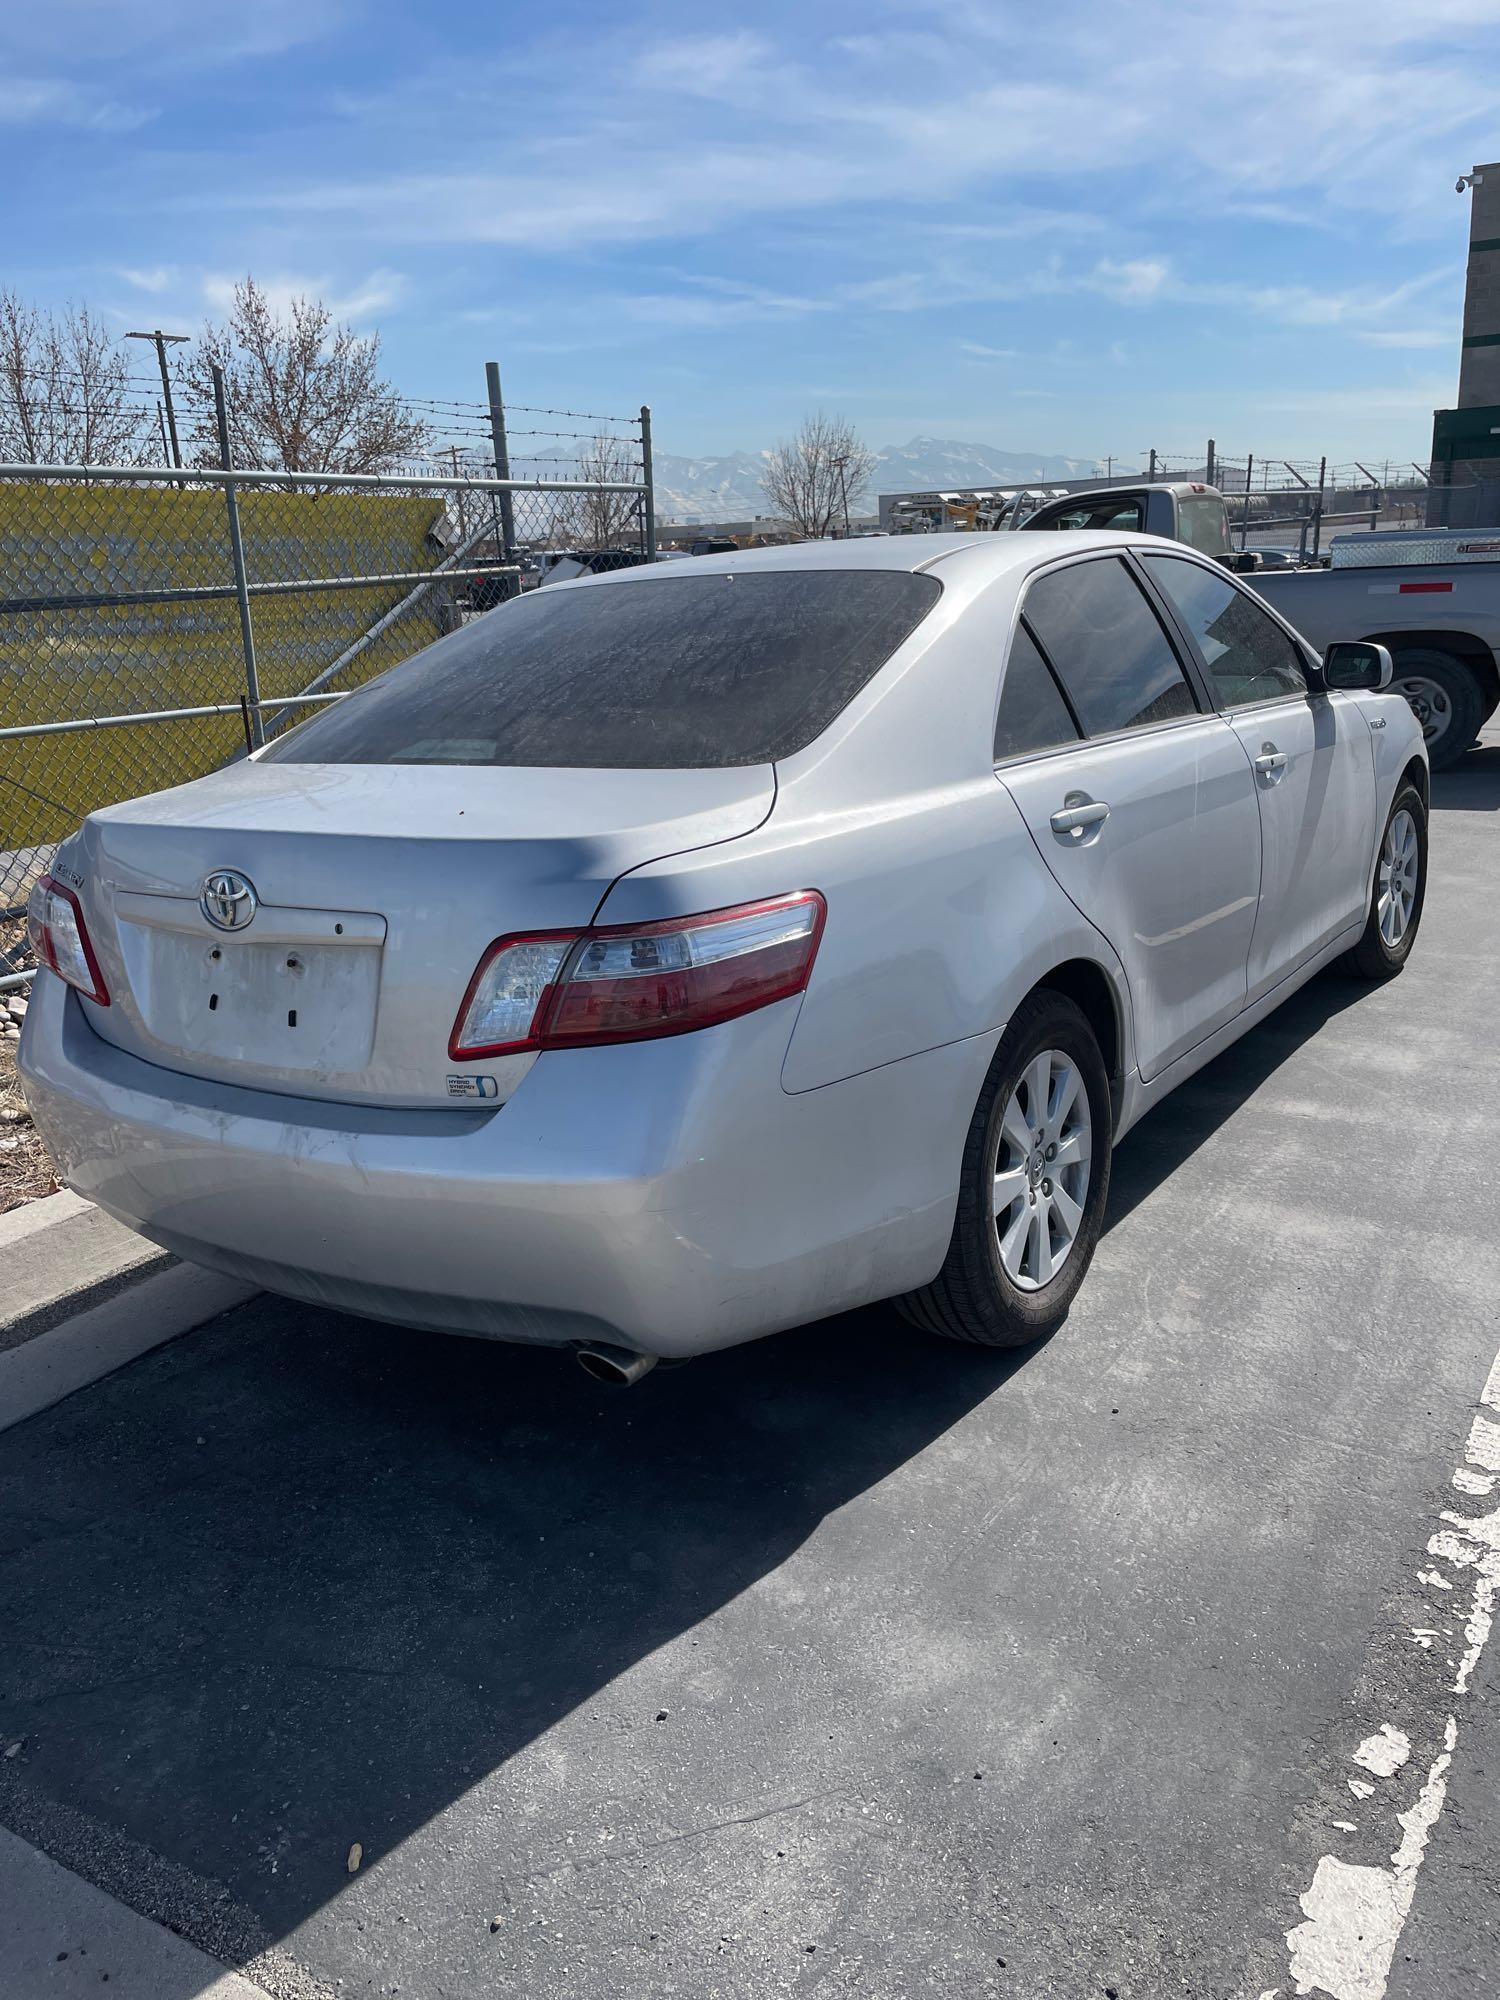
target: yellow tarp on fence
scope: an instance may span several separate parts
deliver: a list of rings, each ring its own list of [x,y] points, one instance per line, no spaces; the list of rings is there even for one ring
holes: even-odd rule
[[[238,608],[233,594],[208,600],[0,611],[0,727],[237,700],[246,689]],[[233,579],[224,493],[218,487],[0,481],[0,602],[228,585]],[[241,721],[232,717],[182,720],[52,737],[0,741],[0,855],[55,842],[95,807],[201,775],[225,762],[244,741]],[[253,583],[431,570],[444,552],[433,533],[445,509],[436,497],[332,488],[314,491],[240,490],[238,498],[247,572]],[[251,597],[262,696],[298,693],[405,597],[412,586],[385,584]],[[334,687],[356,686],[439,636],[450,609],[449,589],[430,589],[340,674]]]

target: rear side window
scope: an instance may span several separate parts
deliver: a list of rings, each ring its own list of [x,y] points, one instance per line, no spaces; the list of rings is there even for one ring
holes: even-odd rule
[[[1066,691],[1087,735],[1092,737],[1195,713],[1196,703],[1175,652],[1154,610],[1121,558],[1111,557],[1069,565],[1039,577],[1028,590],[1023,607],[1027,622]]]
[[[1078,732],[1055,679],[1024,625],[1019,625],[1012,639],[1003,681],[994,744],[995,762],[1078,740]]]
[[[1047,519],[1025,525],[1044,530],[1108,530],[1139,533],[1144,527],[1144,505],[1139,498],[1122,502],[1112,498],[1106,498],[1095,503],[1060,512]]]
[[[1142,556],[1144,566],[1169,598],[1197,643],[1222,706],[1232,707],[1306,693],[1306,675],[1291,639],[1260,606],[1226,577],[1177,557]]]
[[[1189,546],[1209,556],[1222,555],[1229,547],[1226,506],[1222,499],[1203,496],[1186,496],[1178,500],[1178,520],[1180,539]]]
[[[265,753],[266,761],[345,764],[413,764],[656,769],[746,766],[788,757],[822,732],[926,616],[941,593],[936,579],[903,571],[842,569],[685,575],[675,573],[600,585],[552,585],[484,614],[303,725]]]

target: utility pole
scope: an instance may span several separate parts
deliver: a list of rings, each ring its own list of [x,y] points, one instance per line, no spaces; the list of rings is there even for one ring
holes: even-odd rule
[[[1207,442],[1206,463],[1206,483],[1211,486],[1216,484],[1216,447],[1215,440],[1211,438]]]
[[[847,477],[848,455],[832,458],[831,463],[838,473],[839,477],[844,523],[844,539],[850,538],[850,521],[847,486]]]
[[[1152,447],[1149,452],[1148,483],[1155,483],[1157,470],[1157,453],[1156,448]]]
[[[150,341],[156,346],[163,389],[165,415],[170,438],[171,464],[180,471],[182,464],[166,351],[168,344],[184,344],[190,340],[191,336],[168,333],[158,328],[150,332],[138,331],[128,332],[125,337]]]

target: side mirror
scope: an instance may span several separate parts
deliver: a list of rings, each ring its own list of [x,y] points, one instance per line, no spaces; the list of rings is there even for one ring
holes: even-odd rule
[[[1376,692],[1389,689],[1394,672],[1391,654],[1385,646],[1370,642],[1335,642],[1328,647],[1323,658],[1323,678],[1328,689]]]

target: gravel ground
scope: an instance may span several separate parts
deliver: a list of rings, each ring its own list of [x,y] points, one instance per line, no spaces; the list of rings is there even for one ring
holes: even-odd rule
[[[15,1064],[16,1042],[8,1031],[13,1026],[8,1003],[22,996],[0,993],[0,1213],[56,1191],[58,1183],[50,1158],[31,1124],[19,1087]],[[21,940],[23,925],[16,919],[0,919],[0,964],[8,964]]]

